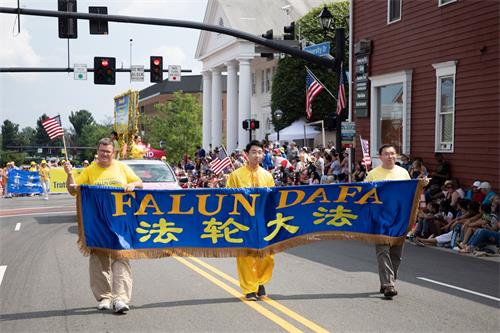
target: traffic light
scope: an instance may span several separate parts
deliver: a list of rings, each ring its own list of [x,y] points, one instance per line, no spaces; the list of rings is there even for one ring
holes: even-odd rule
[[[160,56],[151,56],[150,59],[150,82],[162,82],[163,80],[163,58]]]
[[[77,18],[71,18],[59,17],[58,20],[59,38],[63,38],[76,39],[78,35],[77,30]],[[58,11],[67,12],[77,12],[77,0],[58,0]]]
[[[107,35],[108,33],[108,21],[102,20],[91,20],[93,19],[89,20],[89,30],[90,34],[103,35]],[[89,13],[94,14],[106,14],[107,16],[107,7],[106,7],[89,6]]]
[[[260,122],[259,121],[254,119],[250,119],[250,129],[253,130],[258,129],[260,125]]]
[[[242,125],[243,129],[248,130],[249,126],[249,119],[244,120],[242,121]]]
[[[116,63],[116,59],[111,57],[94,57],[94,84],[113,85],[115,84]]]
[[[271,30],[267,30],[265,34],[262,34],[262,36],[263,38],[273,40],[273,29],[269,29]]]
[[[284,34],[283,39],[286,40],[294,40],[295,38],[295,22],[291,22],[289,26],[284,26]]]

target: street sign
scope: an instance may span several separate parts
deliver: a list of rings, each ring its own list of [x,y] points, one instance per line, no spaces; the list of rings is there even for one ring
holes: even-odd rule
[[[85,64],[74,64],[74,80],[87,80],[87,65]]]
[[[355,136],[356,132],[356,126],[355,122],[342,122],[341,125],[341,137],[342,147],[345,148],[352,148],[353,146]]]
[[[168,81],[181,81],[181,66],[179,65],[169,65],[168,68]]]
[[[37,153],[43,153],[43,148],[37,148]]]
[[[131,72],[130,73],[130,81],[133,82],[143,82],[144,80],[144,66],[142,65],[131,65],[130,68]]]
[[[313,54],[317,56],[325,56],[330,54],[330,42],[325,42],[321,43],[308,46],[303,48],[303,51]]]

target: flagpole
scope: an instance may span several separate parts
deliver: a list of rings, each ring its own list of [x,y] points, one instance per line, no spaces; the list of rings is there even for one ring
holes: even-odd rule
[[[231,166],[233,169],[234,171],[235,169],[235,168],[231,160],[231,158],[229,154],[228,156],[228,154],[224,146],[225,145],[221,145],[221,147],[225,153],[227,157],[229,157],[229,160],[231,164]]]
[[[68,158],[67,148],[66,147],[65,136],[64,133],[62,137],[63,141],[64,150],[66,161],[69,161]]]
[[[314,79],[320,83],[323,87],[332,97],[336,102],[337,100],[337,99],[326,87],[314,74],[306,65],[305,67],[308,71],[313,77]]]

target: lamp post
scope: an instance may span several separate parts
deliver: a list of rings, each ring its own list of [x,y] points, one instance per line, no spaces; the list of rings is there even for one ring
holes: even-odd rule
[[[283,114],[283,111],[281,109],[277,109],[276,111],[275,109],[274,115],[275,119],[279,122],[282,118]],[[279,130],[280,132],[279,126],[277,126],[277,140],[278,142],[280,141],[279,134]]]
[[[342,69],[341,66],[344,60],[345,33],[345,29],[340,27],[335,29],[335,70],[337,83],[337,87],[338,87],[342,73],[341,74]],[[325,35],[328,30],[329,30],[334,18],[328,9],[326,5],[325,5],[319,15],[316,17]],[[342,112],[336,116],[336,148],[339,152],[341,149],[341,123],[343,116],[343,112]]]

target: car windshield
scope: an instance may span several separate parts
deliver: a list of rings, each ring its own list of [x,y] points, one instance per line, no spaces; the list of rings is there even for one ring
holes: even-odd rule
[[[141,178],[143,182],[174,182],[176,181],[174,176],[170,169],[164,164],[129,164],[129,167],[135,172],[137,176]]]

